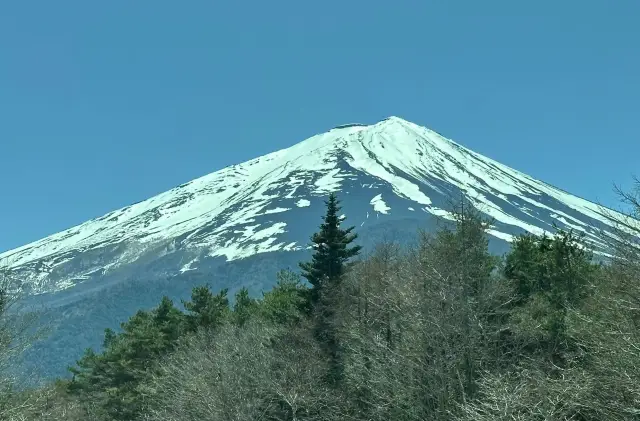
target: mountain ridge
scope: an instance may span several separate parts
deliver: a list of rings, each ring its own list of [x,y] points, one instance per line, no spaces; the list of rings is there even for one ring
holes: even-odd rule
[[[188,270],[202,258],[223,256],[229,261],[260,253],[302,250],[307,247],[299,236],[287,234],[291,222],[281,215],[288,215],[292,209],[303,209],[332,191],[362,194],[365,189],[378,189],[369,203],[377,217],[399,211],[385,203],[385,198],[394,197],[407,201],[402,205],[410,212],[423,212],[443,218],[451,218],[443,202],[444,197],[460,192],[475,206],[503,226],[490,229],[489,234],[508,242],[514,234],[524,231],[539,234],[552,231],[550,221],[585,232],[589,240],[604,246],[595,230],[611,228],[611,222],[600,206],[479,154],[433,131],[392,115],[372,125],[346,124],[315,135],[296,144],[244,162],[226,167],[178,186],[147,199],[119,209],[39,240],[0,254],[0,259],[9,261],[9,266],[18,271],[29,293],[55,292],[104,275],[124,266],[133,264],[151,250],[164,247],[163,253],[183,252],[188,261],[179,270]],[[361,226],[370,218],[367,210],[362,220]]]

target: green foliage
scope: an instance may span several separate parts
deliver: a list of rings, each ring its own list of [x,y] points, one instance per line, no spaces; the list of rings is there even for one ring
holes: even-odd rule
[[[560,231],[553,237],[544,236],[536,237],[531,235],[521,236],[514,241],[511,253],[506,256],[504,275],[516,296],[511,316],[511,329],[519,335],[524,347],[549,360],[554,366],[565,367],[572,362],[572,356],[581,354],[582,350],[572,338],[568,322],[571,311],[580,310],[584,302],[589,296],[598,277],[602,275],[600,265],[592,263],[592,256],[583,245],[582,239],[571,232]]]
[[[208,286],[201,286],[193,289],[191,300],[183,302],[184,307],[189,313],[187,316],[187,321],[189,328],[193,331],[199,327],[210,328],[215,328],[221,325],[225,321],[229,314],[229,301],[227,295],[228,289],[222,289],[218,294],[214,295]]]
[[[566,305],[577,305],[588,293],[589,286],[597,272],[599,266],[592,263],[592,255],[583,244],[581,237],[576,236],[571,232],[559,231],[555,237],[551,238],[545,235],[538,237],[531,235],[524,235],[515,239],[512,245],[512,251],[507,255],[504,272],[505,276],[514,286],[515,291],[518,295],[519,302],[525,302],[536,294],[546,294],[556,308],[560,308]]]
[[[235,302],[233,308],[233,319],[235,323],[241,327],[257,313],[258,303],[256,299],[250,297],[248,289],[244,287],[235,294]]]
[[[216,421],[220,420],[327,421],[341,419],[356,421],[542,421],[636,421],[640,419],[640,265],[635,242],[616,241],[619,252],[608,266],[595,265],[580,236],[560,231],[553,237],[526,235],[516,238],[503,260],[489,254],[487,232],[491,224],[464,202],[454,209],[454,225],[422,236],[416,247],[406,251],[396,244],[381,244],[370,256],[355,263],[347,263],[360,249],[348,246],[355,236],[339,228],[338,201],[332,194],[321,230],[313,237],[315,250],[312,262],[300,264],[311,288],[302,284],[300,275],[289,271],[278,272],[276,287],[254,300],[245,287],[237,292],[231,309],[226,289],[215,294],[207,287],[195,288],[182,313],[165,297],[154,310],[140,311],[123,324],[121,333],[106,329],[101,354],[89,349],[73,369],[74,379],[40,389],[18,392],[8,382],[0,392],[0,415],[17,410],[21,420],[47,420]],[[32,402],[28,408],[19,407],[24,402]]]
[[[331,363],[327,378],[328,382],[334,385],[341,381],[343,369],[341,358],[341,346],[338,340],[333,324],[335,309],[335,294],[345,273],[348,261],[360,252],[361,246],[349,246],[358,236],[352,233],[354,226],[343,230],[340,226],[343,219],[337,215],[340,209],[338,200],[335,194],[331,193],[327,202],[327,210],[319,230],[311,238],[314,251],[311,262],[305,262],[298,264],[303,271],[302,276],[306,278],[311,285],[308,298],[307,313],[312,315],[315,321],[314,336],[323,347]]]
[[[183,301],[186,314],[174,306],[172,301],[165,296],[156,308],[150,311],[139,311],[126,322],[121,324],[122,332],[117,333],[110,329],[105,330],[102,353],[98,353],[88,348],[84,355],[70,370],[74,375],[73,379],[63,385],[68,394],[78,400],[85,414],[97,420],[131,420],[138,419],[144,406],[153,390],[149,388],[149,383],[158,373],[158,363],[173,353],[177,346],[186,338],[198,332],[214,332],[230,324],[242,328],[256,318],[274,323],[290,326],[300,323],[304,317],[302,311],[308,289],[301,284],[298,275],[284,271],[278,274],[278,283],[274,289],[264,294],[263,300],[259,301],[249,296],[248,290],[244,287],[236,294],[234,305],[230,308],[226,288],[215,294],[206,286],[193,288],[191,301]]]
[[[157,358],[173,350],[178,339],[187,326],[185,316],[168,298],[164,297],[159,305],[151,311],[140,311],[120,326],[124,332],[117,334],[110,330],[105,331],[105,350],[100,355],[90,349],[86,351],[84,356],[70,369],[74,376],[72,381],[68,386],[70,393],[90,402],[92,407],[87,410],[100,416],[107,416],[115,420],[130,420],[135,418],[139,412],[141,403],[136,387],[147,378]]]
[[[343,229],[339,228],[342,221],[338,215],[340,209],[338,200],[335,194],[331,193],[327,202],[327,210],[322,223],[318,232],[314,233],[311,239],[314,251],[311,262],[300,263],[300,267],[303,271],[302,276],[308,280],[311,285],[310,294],[310,302],[312,306],[319,301],[321,291],[324,286],[333,284],[339,281],[345,271],[347,261],[357,255],[362,248],[358,246],[348,247],[358,236],[352,233],[354,227]]]
[[[277,282],[274,288],[270,291],[263,294],[263,298],[260,304],[260,311],[263,318],[279,325],[297,325],[303,320],[304,316],[303,312],[307,303],[306,299],[308,292],[308,288],[302,284],[299,275],[289,270],[282,270],[277,275]]]
[[[435,233],[430,239],[430,235],[423,236],[423,248],[431,248],[422,256],[430,256],[430,266],[443,277],[464,287],[465,293],[472,297],[477,297],[488,283],[492,273],[499,263],[499,258],[490,254],[488,247],[489,241],[486,231],[490,225],[490,221],[484,220],[478,211],[463,201],[453,208],[454,225],[453,229],[444,228]]]
[[[521,235],[513,240],[511,252],[506,256],[504,272],[506,278],[513,284],[517,297],[518,302],[525,302],[534,292],[542,289],[541,283],[544,281],[538,277],[542,269],[541,265],[542,257],[549,248],[550,239],[545,236],[541,238],[531,235]]]
[[[142,403],[142,395],[139,388],[155,370],[156,362],[162,357],[172,352],[181,337],[200,328],[213,329],[220,327],[228,318],[230,311],[226,288],[214,295],[207,286],[193,288],[191,300],[183,302],[186,314],[177,309],[171,300],[165,296],[153,311],[139,311],[126,322],[121,324],[122,332],[117,334],[110,329],[105,330],[104,351],[99,354],[88,348],[84,356],[70,369],[74,376],[68,387],[70,393],[91,402],[91,407],[86,407],[87,412],[95,416],[116,420],[130,420],[138,416]],[[247,290],[239,291],[236,304],[236,319],[241,325],[249,317],[256,303],[248,297]]]

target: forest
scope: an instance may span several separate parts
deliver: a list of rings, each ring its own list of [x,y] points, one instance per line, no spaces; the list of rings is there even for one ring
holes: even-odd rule
[[[121,331],[105,330],[103,350],[87,350],[80,360],[69,363],[72,376],[34,388],[20,388],[22,379],[6,374],[0,380],[0,420],[189,421],[301,421],[305,420],[402,421],[449,421],[640,420],[640,182],[632,192],[619,192],[627,215],[610,214],[617,224],[616,235],[604,238],[612,252],[605,262],[597,262],[578,232],[559,231],[551,236],[520,235],[503,257],[488,253],[489,220],[463,200],[451,209],[455,222],[434,232],[417,232],[415,245],[381,242],[372,253],[363,253],[353,230],[339,217],[340,203],[336,195],[329,196],[325,217],[311,240],[314,256],[297,269],[278,272],[276,285],[260,297],[252,297],[245,288],[230,298],[226,289],[216,291],[205,285],[194,288],[190,299],[178,304],[165,297],[153,310],[141,310],[121,324]],[[39,338],[28,329],[32,317],[11,317],[10,308],[18,302],[4,285],[0,292],[0,370],[9,374],[10,360]]]

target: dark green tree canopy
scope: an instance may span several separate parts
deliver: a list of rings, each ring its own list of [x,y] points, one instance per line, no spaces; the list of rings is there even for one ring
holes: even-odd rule
[[[522,235],[514,240],[511,251],[506,257],[504,272],[505,276],[512,284],[520,302],[526,301],[532,296],[539,293],[549,294],[553,292],[563,296],[563,302],[569,305],[575,305],[587,294],[589,285],[593,280],[599,265],[592,263],[592,253],[584,246],[582,238],[571,231],[567,232],[559,230],[556,237],[527,235]]]
[[[168,297],[163,297],[159,305],[151,311],[140,310],[126,322],[121,324],[122,332],[116,333],[110,329],[105,329],[104,350],[99,354],[90,349],[86,350],[82,358],[69,370],[74,374],[73,379],[68,385],[68,391],[89,400],[105,410],[105,415],[115,420],[130,420],[136,417],[141,407],[141,397],[136,391],[136,387],[148,377],[151,367],[156,359],[172,351],[186,327],[185,315],[173,303]]]
[[[214,295],[208,285],[193,288],[191,301],[183,301],[183,305],[188,312],[187,321],[191,330],[195,330],[199,327],[212,328],[218,327],[225,319],[228,315],[229,309],[228,288],[222,289],[219,293]]]
[[[311,303],[317,302],[320,290],[327,284],[336,283],[343,276],[348,261],[359,253],[361,246],[349,246],[358,236],[352,232],[354,228],[341,229],[341,223],[343,219],[337,214],[340,210],[339,201],[333,192],[326,203],[327,210],[319,230],[311,238],[314,253],[310,262],[300,263],[303,277],[307,279],[311,285]]]

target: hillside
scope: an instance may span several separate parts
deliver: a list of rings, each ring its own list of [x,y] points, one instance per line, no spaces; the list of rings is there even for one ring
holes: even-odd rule
[[[355,227],[366,250],[381,240],[410,241],[418,229],[431,231],[451,219],[448,210],[452,199],[464,198],[494,222],[490,229],[490,250],[497,255],[507,251],[513,236],[526,232],[536,234],[555,231],[554,226],[581,232],[595,252],[605,251],[600,235],[611,231],[612,224],[603,208],[478,154],[430,130],[393,116],[372,125],[343,125],[289,147],[215,172],[143,201],[0,255],[0,261],[8,261],[30,303],[48,308],[42,320],[53,328],[50,337],[26,353],[24,366],[54,376],[66,375],[66,366],[87,347],[100,348],[103,328],[115,328],[138,309],[153,307],[164,294],[176,300],[187,298],[195,285],[210,284],[214,289],[229,288],[231,296],[245,286],[256,297],[273,286],[277,269],[296,268],[298,262],[309,257],[309,235],[319,223],[328,192],[339,192],[344,213]]]

